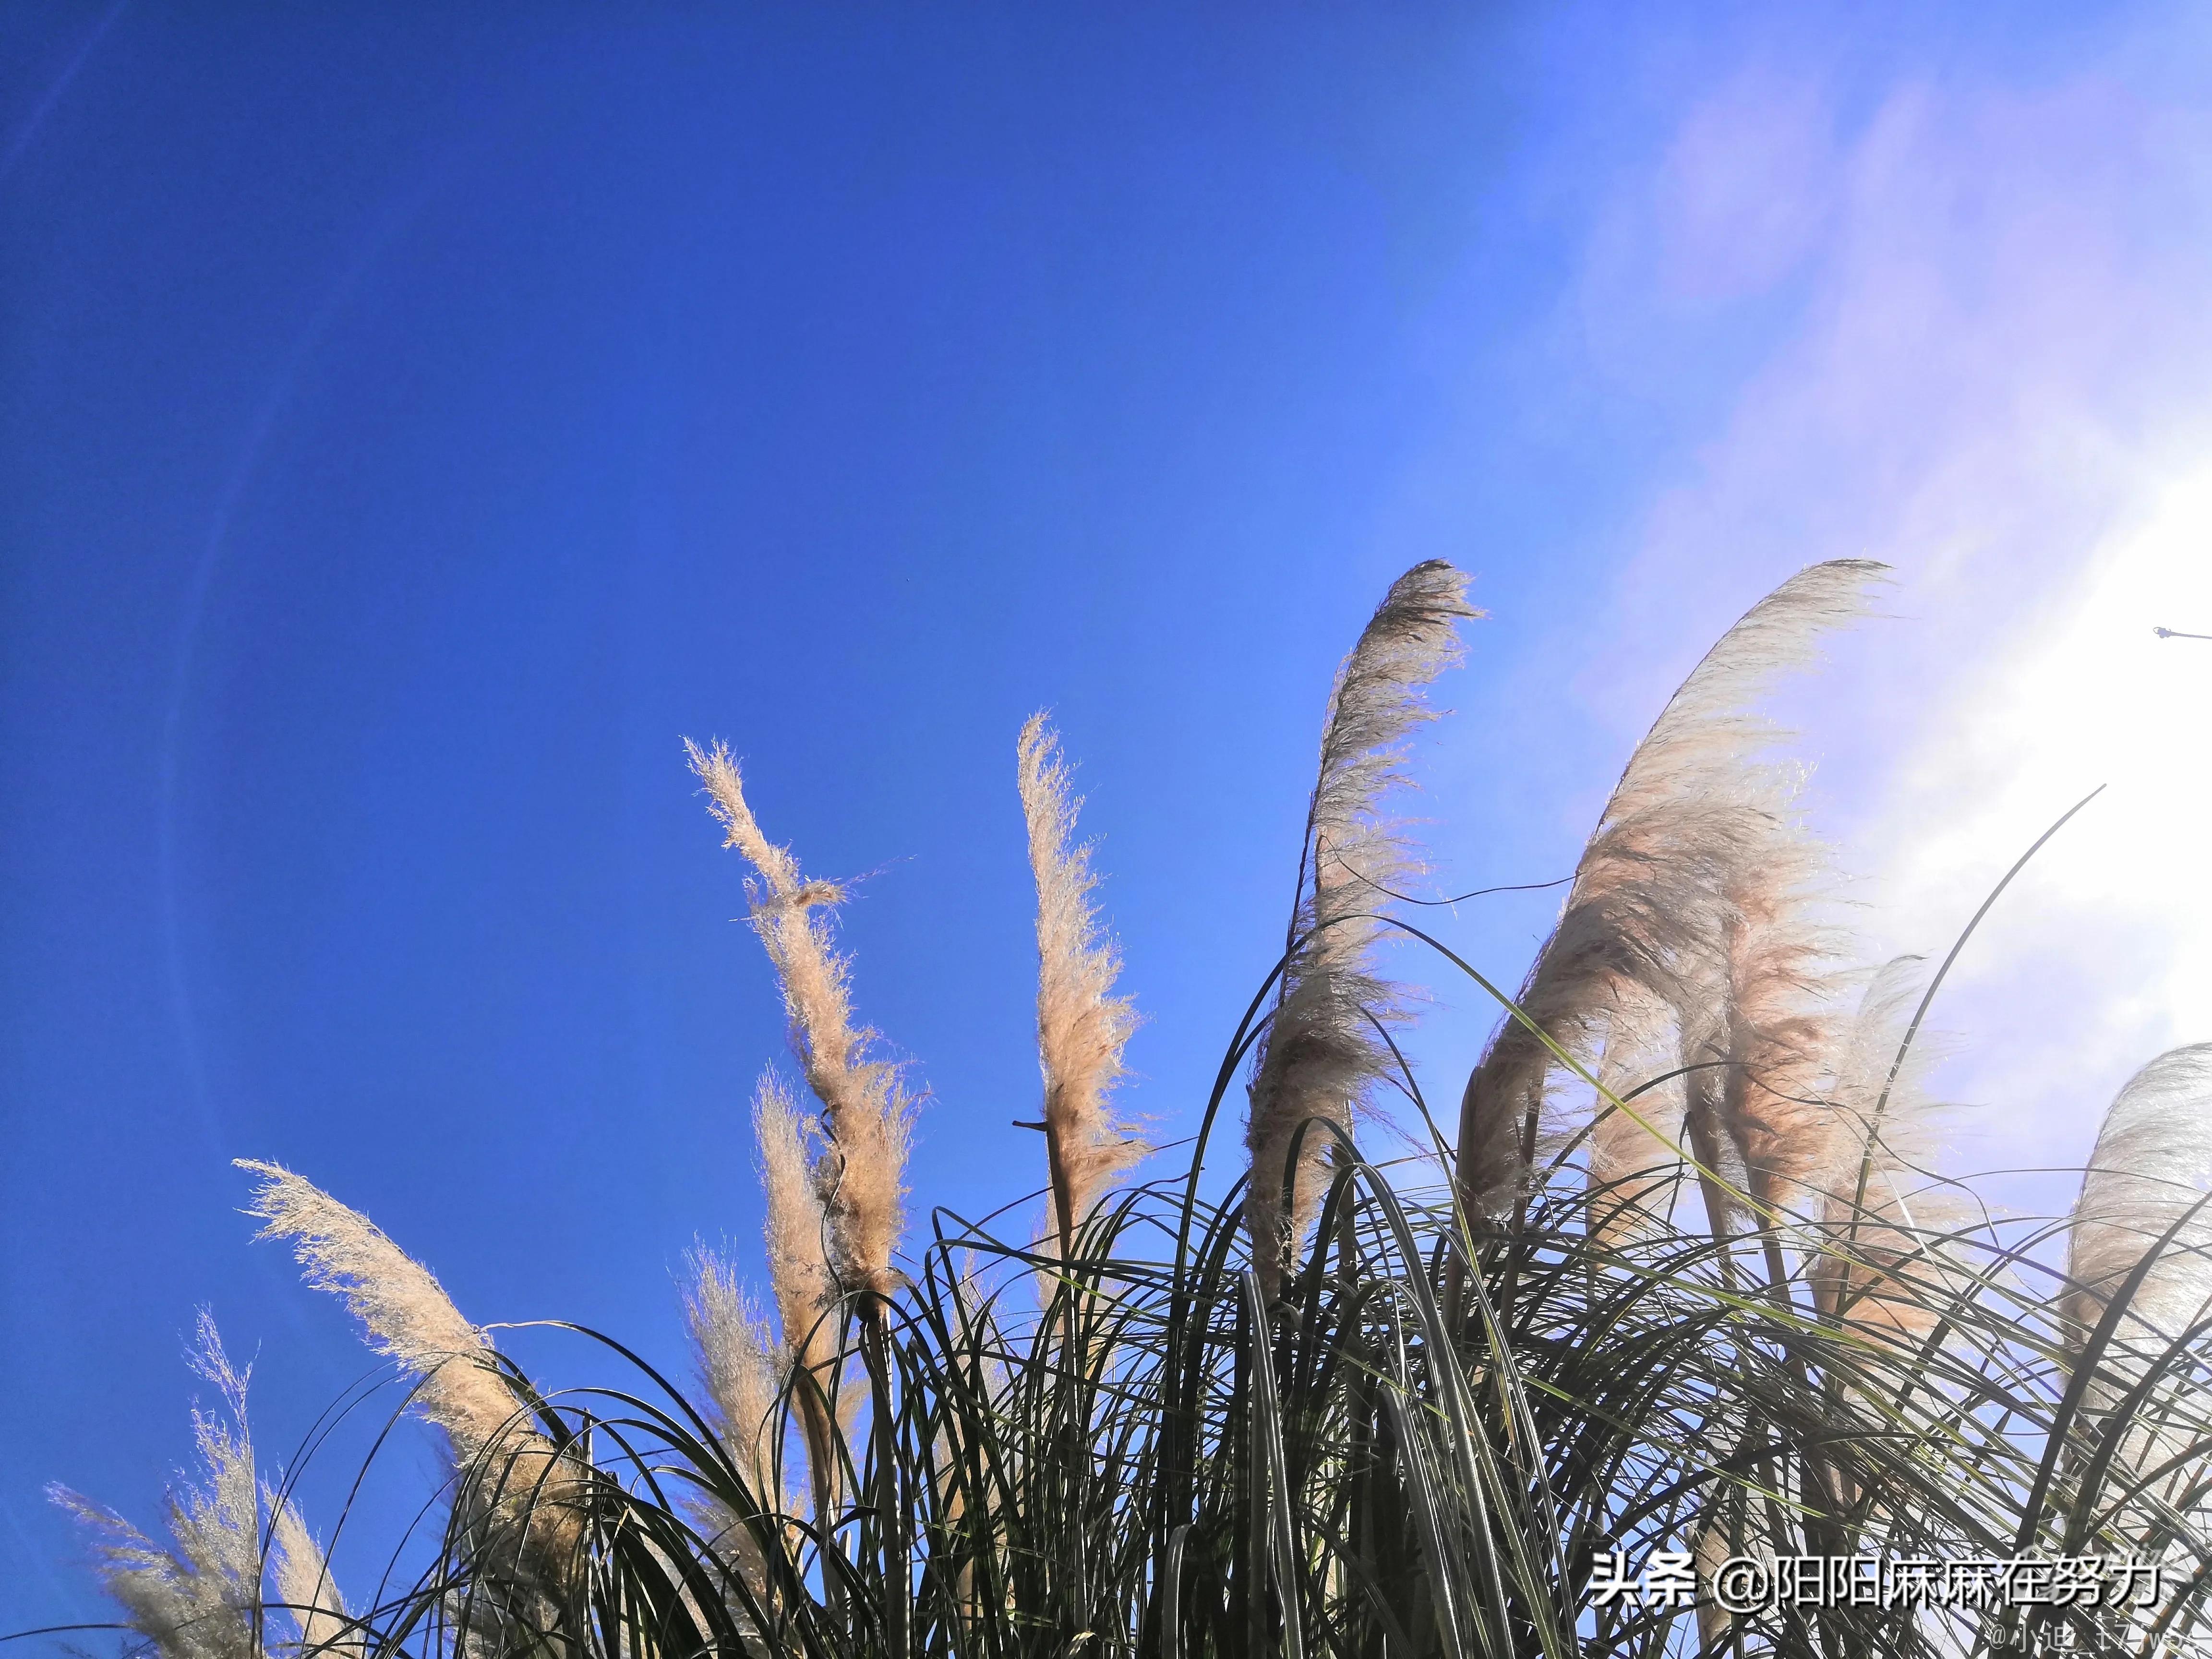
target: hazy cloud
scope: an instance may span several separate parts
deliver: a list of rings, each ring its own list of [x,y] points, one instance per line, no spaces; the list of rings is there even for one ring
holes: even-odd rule
[[[1645,619],[1671,614],[1702,641],[1783,574],[1817,558],[1872,555],[1899,567],[1901,618],[1855,642],[1808,709],[1828,817],[1870,874],[1869,926],[1878,947],[1942,951],[2003,869],[2062,809],[2100,781],[2112,787],[2037,863],[1965,958],[1940,1017],[1966,1039],[1948,1081],[1988,1107],[1972,1162],[2084,1157],[2100,1109],[2132,1067],[2170,1043],[2212,1036],[2212,884],[2203,874],[2212,732],[2212,642],[2154,640],[2153,623],[2212,629],[2212,179],[2207,107],[2148,90],[2156,41],[2129,40],[2069,78],[2031,89],[1958,77],[1894,84],[1845,130],[1820,77],[1764,70],[1741,76],[1691,108],[1651,173],[1626,186],[1590,237],[1583,300],[1615,343],[1654,341],[1610,360],[1626,378],[1723,338],[1759,302],[1790,307],[1706,443],[1655,495],[1620,585],[1602,659],[1583,691],[1611,725],[1637,728],[1686,663]]]

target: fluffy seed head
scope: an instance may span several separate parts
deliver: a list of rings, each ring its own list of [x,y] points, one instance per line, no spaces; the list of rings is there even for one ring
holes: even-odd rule
[[[761,1191],[769,1202],[763,1231],[768,1245],[768,1276],[786,1341],[800,1362],[809,1365],[836,1347],[836,1280],[830,1271],[830,1226],[817,1186],[817,1156],[809,1146],[811,1127],[775,1071],[763,1071],[752,1095],[752,1134],[761,1153]]]
[[[1661,1223],[1670,1214],[1684,1168],[1680,1151],[1686,1102],[1681,1079],[1642,1087],[1675,1067],[1669,1012],[1655,999],[1631,988],[1610,1010],[1595,1073],[1600,1085],[1610,1096],[1626,1100],[1632,1113],[1599,1099],[1590,1134],[1587,1180],[1591,1197],[1591,1228],[1601,1241],[1614,1244]]]
[[[271,1163],[238,1159],[237,1164],[261,1177],[247,1211],[266,1223],[257,1237],[289,1241],[309,1286],[337,1295],[364,1328],[369,1346],[423,1381],[415,1400],[419,1411],[449,1435],[464,1462],[520,1431],[520,1403],[498,1368],[490,1339],[463,1316],[428,1268],[413,1260],[370,1221],[295,1174]]]
[[[781,1079],[771,1069],[763,1073],[755,1090],[754,1123],[765,1203],[764,1235],[774,1293],[785,1341],[801,1363],[812,1366],[835,1351],[836,1285],[827,1252],[828,1224],[817,1186],[817,1158],[809,1146],[809,1128]]]
[[[1829,1157],[1840,1124],[1821,1087],[1838,1040],[1838,940],[1814,910],[1827,870],[1825,847],[1782,825],[1758,866],[1727,886],[1721,945],[1723,986],[1716,1026],[1704,1047],[1727,1062],[1719,1073],[1718,1114],[1730,1143],[1744,1164],[1750,1195],[1764,1206],[1791,1201]]]
[[[2086,1423],[2100,1435],[2176,1345],[2191,1340],[2200,1352],[2204,1338],[2191,1332],[2212,1313],[2212,1204],[2199,1209],[2212,1185],[2212,1042],[2172,1049],[2148,1064],[2120,1091],[2104,1121],[2071,1221],[2068,1272],[2073,1285],[2062,1304],[2075,1364],[2094,1364],[2082,1401]],[[2148,1487],[2127,1504],[2118,1529],[2142,1543],[2164,1529],[2158,1512],[2201,1507],[2201,1413],[2191,1409],[2183,1377],[2169,1373],[2158,1376],[2121,1432],[2114,1468],[2130,1486],[2150,1476]],[[2091,1358],[2088,1340],[2145,1257],[2151,1258],[2106,1346]]]
[[[794,1507],[783,1488],[779,1449],[783,1417],[781,1396],[787,1362],[784,1350],[752,1306],[731,1262],[702,1245],[690,1253],[684,1310],[696,1364],[707,1397],[709,1424],[744,1483],[752,1502],[742,1513],[717,1498],[703,1499],[697,1507],[703,1532],[750,1577],[757,1595],[766,1585],[759,1540],[752,1523],[760,1513],[790,1514]]]
[[[829,912],[845,895],[835,884],[805,881],[789,850],[769,842],[749,808],[737,763],[722,744],[707,751],[686,739],[689,759],[726,833],[726,844],[742,854],[757,874],[747,884],[751,924],[763,942],[783,993],[792,1047],[819,1103],[829,1150],[817,1165],[834,1267],[842,1288],[870,1297],[888,1297],[904,1281],[891,1261],[902,1230],[903,1169],[908,1147],[912,1109],[896,1064],[873,1056],[874,1033],[852,1024],[847,961],[832,948]]]
[[[839,1469],[834,1445],[836,1426],[827,1402],[848,1397],[838,1392],[844,1361],[841,1343],[836,1280],[828,1250],[830,1224],[820,1199],[817,1166],[823,1160],[811,1149],[812,1127],[802,1116],[781,1079],[771,1069],[763,1073],[755,1092],[754,1121],[765,1205],[764,1231],[771,1285],[788,1361],[802,1373],[796,1393],[816,1510],[826,1514],[833,1506]]]
[[[310,1285],[337,1295],[363,1326],[369,1346],[419,1380],[412,1397],[414,1408],[447,1434],[465,1477],[456,1510],[465,1524],[481,1531],[485,1559],[502,1562],[498,1571],[533,1592],[562,1580],[574,1570],[591,1476],[532,1425],[526,1401],[501,1370],[489,1338],[464,1317],[426,1267],[411,1259],[372,1223],[295,1174],[270,1163],[238,1161],[262,1178],[248,1210],[266,1222],[258,1237],[288,1239]]]
[[[713,1413],[714,1425],[762,1503],[783,1507],[774,1474],[772,1425],[777,1416],[782,1376],[779,1344],[753,1308],[731,1262],[702,1246],[691,1252],[684,1311],[696,1366]]]
[[[1775,897],[1802,872],[1787,811],[1793,781],[1787,771],[1756,759],[1786,734],[1756,711],[1759,700],[1780,675],[1810,661],[1825,631],[1864,615],[1884,566],[1849,559],[1810,567],[1784,583],[1726,633],[1679,688],[1629,761],[1578,863],[1560,919],[1516,999],[1526,1017],[1570,1053],[1587,1057],[1604,1035],[1608,1011],[1635,989],[1668,1006],[1686,1040],[1709,1029],[1729,983],[1725,941],[1730,921]],[[1462,1103],[1459,1166],[1462,1198],[1474,1215],[1498,1218],[1513,1211],[1528,1180],[1532,1124],[1540,1124],[1553,1055],[1522,1022],[1509,1015],[1470,1079]]]
[[[167,1522],[172,1546],[164,1549],[106,1508],[59,1486],[49,1489],[50,1497],[93,1530],[98,1570],[107,1594],[122,1607],[131,1627],[152,1641],[165,1659],[256,1659],[263,1565],[258,1529],[258,1490],[245,1415],[246,1376],[231,1367],[209,1313],[201,1311],[192,1369],[218,1389],[227,1414],[193,1410],[194,1438],[202,1474],[197,1481],[185,1480],[168,1496]]]
[[[1787,1197],[1803,1197],[1832,1248],[1815,1258],[1810,1274],[1818,1306],[1862,1329],[1900,1343],[1915,1342],[1932,1330],[1948,1301],[1963,1293],[1943,1240],[1961,1218],[1958,1189],[1932,1177],[1940,1113],[1923,1080],[1941,1050],[1925,1034],[1899,1066],[1903,1036],[1921,994],[1921,958],[1896,958],[1873,976],[1841,1042],[1827,1094],[1830,1127]]]
[[[301,1659],[359,1659],[367,1648],[363,1633],[356,1627],[331,1575],[324,1553],[289,1497],[264,1487],[264,1498],[272,1519],[273,1566],[277,1593],[298,1630]]]
[[[2181,1227],[2172,1242],[2162,1249],[2128,1306],[2119,1334],[2122,1340],[2151,1347],[2173,1341],[2212,1310],[2212,1205],[2196,1209],[2212,1186],[2212,1042],[2172,1049],[2145,1066],[2121,1091],[2106,1115],[2074,1212],[2069,1237],[2068,1315],[2082,1334],[2097,1325],[2110,1298],[2170,1228]]]
[[[1291,1168],[1291,1145],[1310,1119],[1350,1127],[1354,1109],[1387,1066],[1388,1051],[1376,1024],[1402,1018],[1402,990],[1378,976],[1372,957],[1391,892],[1418,867],[1401,823],[1382,813],[1382,799],[1407,781],[1405,742],[1432,714],[1424,689],[1462,654],[1457,624],[1481,614],[1467,603],[1465,575],[1441,560],[1416,566],[1395,581],[1340,669],[1329,701],[1301,862],[1300,885],[1276,1006],[1255,1058],[1247,1127],[1252,1176],[1246,1212],[1261,1283],[1271,1296],[1279,1285],[1289,1257],[1320,1204],[1326,1134],[1308,1129]]]
[[[1122,1051],[1138,1021],[1130,999],[1112,994],[1120,967],[1118,951],[1100,924],[1091,897],[1097,883],[1091,866],[1091,847],[1074,840],[1079,799],[1073,796],[1056,736],[1041,712],[1024,724],[1018,744],[1018,777],[1037,896],[1036,928],[1040,961],[1037,1003],[1037,1030],[1052,1200],[1052,1239],[1063,1251],[1103,1191],[1147,1152],[1133,1128],[1113,1115],[1109,1095],[1123,1074]]]

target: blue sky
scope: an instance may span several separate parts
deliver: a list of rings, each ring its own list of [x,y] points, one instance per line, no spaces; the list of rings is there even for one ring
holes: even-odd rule
[[[1334,665],[1393,574],[1426,556],[1461,562],[1488,610],[1421,759],[1439,891],[1561,875],[1634,736],[1710,638],[1776,580],[1814,558],[1864,554],[1899,566],[1898,616],[1839,647],[1834,672],[1796,698],[1824,817],[1863,875],[1869,952],[1942,947],[2019,848],[2093,782],[2112,793],[2023,885],[1946,1004],[1967,1164],[2080,1158],[2112,1089],[2159,1048],[2212,1033],[2212,904],[2200,872],[2211,659],[2147,631],[2212,622],[2212,43],[2185,8],[2069,7],[1136,9],[170,9],[123,3],[0,15],[0,1377],[17,1426],[0,1449],[0,1627],[100,1616],[42,1484],[59,1478],[148,1522],[190,1442],[183,1340],[203,1303],[255,1369],[258,1437],[275,1460],[365,1364],[343,1319],[249,1237],[234,1156],[281,1159],[374,1215],[480,1320],[576,1319],[680,1364],[672,1271],[693,1237],[756,1237],[745,1096],[782,1035],[738,882],[681,764],[682,735],[730,740],[766,827],[821,875],[867,875],[845,921],[860,1006],[932,1090],[911,1173],[916,1204],[987,1209],[1036,1184],[1029,923],[1012,749],[1022,718],[1049,705],[1077,759],[1143,1030],[1131,1105],[1179,1133],[1280,933],[1321,707]],[[1518,976],[1550,899],[1468,905],[1438,925],[1501,980]],[[1441,983],[1420,1058],[1449,1095],[1490,1016]],[[333,1512],[337,1467],[307,1486],[311,1520]],[[530,1358],[562,1376],[575,1350],[526,1337]]]

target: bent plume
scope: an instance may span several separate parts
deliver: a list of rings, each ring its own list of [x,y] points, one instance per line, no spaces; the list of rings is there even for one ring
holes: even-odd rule
[[[1382,814],[1382,799],[1406,781],[1404,744],[1419,726],[1433,717],[1424,689],[1462,654],[1457,624],[1480,614],[1466,602],[1466,576],[1443,561],[1418,565],[1395,580],[1340,668],[1329,699],[1279,994],[1255,1060],[1247,1127],[1251,1177],[1245,1212],[1262,1288],[1271,1299],[1321,1200],[1326,1123],[1349,1129],[1355,1108],[1389,1065],[1382,1026],[1402,1017],[1402,989],[1379,976],[1372,958],[1394,890],[1419,868],[1400,823]]]
[[[1494,1221],[1515,1212],[1527,1192],[1553,1056],[1537,1030],[1571,1054],[1588,1055],[1612,1010],[1634,990],[1675,1011],[1676,1024],[1695,1026],[1725,993],[1724,925],[1737,902],[1730,888],[1771,883],[1775,853],[1784,836],[1787,774],[1754,761],[1782,735],[1754,707],[1777,677],[1810,660],[1824,632],[1863,616],[1886,566],[1846,559],[1810,567],[1782,584],[1725,634],[1678,689],[1628,762],[1581,857],[1559,920],[1509,1012],[1462,1093],[1457,1170],[1462,1200],[1473,1217]],[[1692,1086],[1691,1117],[1698,1116],[1699,1090]]]

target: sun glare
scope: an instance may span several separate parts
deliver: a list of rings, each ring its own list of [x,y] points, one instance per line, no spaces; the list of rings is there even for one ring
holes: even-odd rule
[[[2212,1032],[2212,892],[2201,879],[2212,787],[2212,644],[2179,633],[2212,633],[2212,464],[2168,487],[2139,517],[2116,528],[2062,596],[2036,614],[1964,697],[1942,714],[1900,780],[1886,841],[1904,852],[1891,872],[1899,915],[1917,935],[1898,945],[1940,951],[2002,870],[2071,804],[2102,784],[2104,793],[2045,848],[1998,908],[1959,971],[1966,1003],[1946,1011],[1980,1037],[1997,1037],[2007,1070],[1973,1079],[1976,1097],[2021,1108],[2070,1146],[2121,1076],[2161,1048]]]

